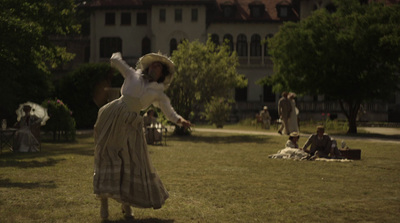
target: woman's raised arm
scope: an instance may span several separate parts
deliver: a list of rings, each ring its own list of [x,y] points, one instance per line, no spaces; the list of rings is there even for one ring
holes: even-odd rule
[[[117,69],[122,75],[125,79],[126,77],[132,68],[123,60],[120,52],[116,52],[118,53],[113,53],[110,59],[111,65],[112,67]]]

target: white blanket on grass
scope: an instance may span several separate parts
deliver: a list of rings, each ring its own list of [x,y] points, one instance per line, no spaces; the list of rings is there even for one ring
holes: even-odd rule
[[[309,154],[305,152],[302,150],[295,148],[291,148],[287,147],[283,149],[278,151],[276,154],[269,155],[269,158],[280,159],[285,159],[304,160],[313,160],[317,161],[336,162],[352,162],[352,160],[346,159],[338,159],[320,158],[316,158],[314,159],[309,157]]]
[[[278,151],[276,154],[269,155],[269,158],[280,159],[289,159],[302,160],[307,158],[309,154],[305,152],[302,150],[295,148],[291,148],[287,147],[283,149]]]

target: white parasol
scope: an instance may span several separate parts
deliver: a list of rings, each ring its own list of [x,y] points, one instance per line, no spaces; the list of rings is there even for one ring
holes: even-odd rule
[[[24,109],[23,111],[24,106],[28,106],[27,105],[31,107],[31,110],[30,115],[34,115],[42,119],[41,124],[43,127],[46,123],[46,122],[50,117],[48,116],[47,109],[38,104],[29,101],[19,105],[19,107],[16,111],[17,117],[17,121],[21,121],[20,120],[25,114]]]

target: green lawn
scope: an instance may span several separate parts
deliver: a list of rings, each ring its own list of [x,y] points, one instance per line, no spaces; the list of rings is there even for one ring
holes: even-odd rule
[[[288,137],[282,136],[262,136],[216,133],[202,133],[194,131],[190,137],[168,136],[167,146],[150,146],[149,150],[153,163],[170,194],[165,206],[158,210],[134,208],[135,222],[183,223],[190,222],[361,222],[397,222],[400,217],[400,143],[382,143],[359,140],[347,140],[349,147],[362,149],[362,160],[345,163],[334,162],[279,160],[269,159],[268,155],[275,153],[282,148]],[[0,157],[0,222],[101,222],[99,215],[99,202],[92,193],[93,155],[93,138],[89,135],[79,135],[76,143],[43,143],[41,153],[15,154],[4,150]],[[118,202],[110,201],[110,222],[124,222]],[[304,143],[306,137],[301,137],[300,144]]]

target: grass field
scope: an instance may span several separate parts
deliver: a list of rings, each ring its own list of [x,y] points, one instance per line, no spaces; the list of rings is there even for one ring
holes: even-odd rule
[[[301,161],[268,159],[268,155],[275,153],[282,148],[287,139],[283,136],[265,136],[219,133],[202,133],[194,131],[190,137],[168,136],[167,146],[148,146],[152,161],[170,194],[165,206],[158,210],[134,208],[135,222],[177,223],[196,222],[369,222],[397,222],[400,217],[400,144],[357,140],[347,140],[349,147],[362,149],[362,160],[346,163],[314,161]],[[4,150],[0,157],[0,222],[101,222],[99,215],[99,202],[92,193],[93,155],[93,138],[89,135],[78,135],[75,143],[43,143],[41,153],[14,153]],[[118,202],[110,201],[110,222],[124,222]],[[304,137],[299,140],[301,145],[306,141]]]

